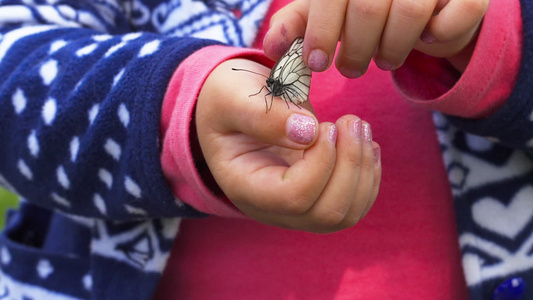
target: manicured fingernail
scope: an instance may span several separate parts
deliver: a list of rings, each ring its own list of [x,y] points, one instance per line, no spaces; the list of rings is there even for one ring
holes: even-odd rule
[[[376,146],[373,150],[374,150],[374,160],[377,164],[379,162],[381,154],[380,147]]]
[[[358,70],[353,70],[342,66],[340,67],[339,68],[339,72],[344,76],[348,78],[352,78],[353,79],[358,78],[362,76],[362,72]]]
[[[378,58],[378,59],[375,60],[376,65],[382,70],[389,71],[393,70],[397,67],[395,65]]]
[[[307,144],[311,142],[314,138],[316,134],[316,130],[317,126],[315,119],[311,117],[303,115],[297,114],[292,114],[287,121],[286,129],[288,137],[292,140],[298,143],[303,144]]]
[[[349,126],[349,132],[352,137],[358,140],[362,139],[361,138],[361,126],[362,122],[361,119],[357,118],[357,119],[350,121]]]
[[[328,140],[334,144],[336,142],[337,136],[337,129],[335,125],[336,124],[330,124],[328,128],[328,134],[327,136]]]
[[[308,65],[310,69],[314,71],[319,72],[326,70],[328,65],[328,55],[323,50],[319,49],[313,49],[309,55],[308,60]]]
[[[422,41],[428,44],[434,43],[436,40],[436,39],[433,35],[426,31],[423,31],[420,38],[421,38]]]
[[[372,141],[372,133],[370,125],[371,124],[365,123],[362,126],[362,130],[363,134],[362,134],[364,142],[371,143]]]

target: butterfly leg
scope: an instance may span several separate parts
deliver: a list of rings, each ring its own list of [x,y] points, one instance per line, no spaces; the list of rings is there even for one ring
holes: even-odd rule
[[[293,100],[294,98],[298,99],[298,93],[289,89],[287,89],[284,93],[283,97],[282,97],[285,101],[289,109],[289,102],[293,103],[294,105],[300,109],[302,108],[294,101]]]
[[[267,114],[269,110],[271,110],[273,103],[273,99],[274,95],[270,92],[266,94],[265,97],[266,112]],[[271,95],[270,107],[269,108],[268,103],[267,96],[269,95]]]
[[[265,87],[266,89],[266,86],[263,86],[258,92],[250,95],[248,96],[250,97],[260,94]]]

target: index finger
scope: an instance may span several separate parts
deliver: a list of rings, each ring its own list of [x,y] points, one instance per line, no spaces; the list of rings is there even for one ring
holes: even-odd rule
[[[331,0],[327,1],[321,0],[312,0],[310,6],[305,34],[304,56],[307,64],[311,70],[318,72],[325,71],[330,65],[334,56],[336,47],[342,31],[348,0]]]

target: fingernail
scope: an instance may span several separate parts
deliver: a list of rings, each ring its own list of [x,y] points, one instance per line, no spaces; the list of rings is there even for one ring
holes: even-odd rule
[[[328,128],[328,134],[327,136],[328,140],[334,144],[335,144],[337,137],[337,129],[335,125],[336,124],[330,124]]]
[[[313,71],[320,72],[326,70],[326,69],[328,65],[328,56],[325,52],[320,49],[313,49],[309,55],[308,60],[308,64],[309,68]]]
[[[362,76],[362,72],[358,70],[353,70],[342,66],[340,67],[339,68],[339,72],[344,76],[348,78],[352,78],[353,79],[358,78]]]
[[[370,125],[371,124],[365,123],[362,126],[362,130],[363,134],[362,134],[364,142],[371,143],[372,141],[372,133]]]
[[[361,139],[361,126],[362,122],[361,119],[357,118],[357,119],[350,121],[349,126],[349,132],[352,137],[358,140]]]
[[[380,147],[376,146],[373,150],[374,150],[374,160],[377,164],[379,162],[380,158]]]
[[[433,35],[426,31],[423,31],[420,38],[421,38],[422,41],[428,44],[434,43],[436,40],[436,39]]]
[[[375,59],[375,62],[379,69],[380,68],[382,70],[389,71],[393,70],[397,67],[395,65],[378,58],[379,59]]]
[[[307,144],[311,142],[314,138],[316,134],[316,127],[317,129],[316,121],[311,117],[303,115],[297,114],[292,114],[287,121],[286,129],[288,137],[295,142],[302,144]]]

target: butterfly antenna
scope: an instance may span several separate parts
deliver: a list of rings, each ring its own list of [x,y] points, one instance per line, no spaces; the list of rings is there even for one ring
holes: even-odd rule
[[[251,73],[262,76],[266,78],[268,78],[268,76],[266,76],[263,74],[256,72],[244,69],[236,68],[230,68],[234,71],[243,71]]]

